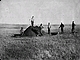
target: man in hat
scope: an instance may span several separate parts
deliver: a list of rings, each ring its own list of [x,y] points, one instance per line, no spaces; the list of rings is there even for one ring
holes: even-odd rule
[[[47,26],[48,30],[48,34],[51,34],[50,29],[51,27],[49,22],[48,24],[48,28]]]
[[[31,26],[34,26],[34,16],[32,16],[31,21]]]
[[[75,24],[73,20],[72,22],[72,29],[71,30],[73,34],[75,29]]]
[[[63,31],[64,25],[61,21],[60,27],[58,28],[61,28],[61,33],[65,32]]]

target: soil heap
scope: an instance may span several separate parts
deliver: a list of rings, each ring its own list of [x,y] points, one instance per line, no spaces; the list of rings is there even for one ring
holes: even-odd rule
[[[41,36],[47,34],[46,32],[42,30],[42,34],[41,35],[40,27],[36,26],[30,26],[25,30],[23,35],[26,36]]]

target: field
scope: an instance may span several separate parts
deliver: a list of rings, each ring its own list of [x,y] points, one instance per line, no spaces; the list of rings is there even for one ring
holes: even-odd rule
[[[65,33],[51,36],[47,35],[48,36],[34,37],[15,37],[17,38],[11,37],[11,36],[16,33],[19,33],[20,27],[24,26],[22,27],[24,27],[24,31],[28,26],[29,25],[15,25],[1,24],[0,27],[0,59],[3,60],[80,60],[80,25],[76,25],[76,30],[75,28],[76,33],[72,34],[71,33],[71,25],[65,25],[64,32]],[[58,29],[59,25],[52,25],[51,30],[51,32],[57,32],[59,31],[60,33],[60,29]],[[43,30],[47,32],[47,25],[46,27],[45,25]]]

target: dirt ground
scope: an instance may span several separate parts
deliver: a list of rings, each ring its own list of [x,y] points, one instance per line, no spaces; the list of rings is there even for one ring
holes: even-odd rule
[[[3,60],[80,60],[80,35],[79,28],[75,31],[78,31],[78,33],[72,34],[69,32],[68,34],[68,31],[63,34],[60,34],[51,36],[47,35],[48,36],[34,37],[15,37],[17,38],[11,37],[12,34],[11,33],[7,34],[7,31],[5,34],[5,32],[1,34],[0,35],[0,59]]]

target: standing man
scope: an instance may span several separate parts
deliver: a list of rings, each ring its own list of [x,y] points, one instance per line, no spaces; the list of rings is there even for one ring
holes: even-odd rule
[[[50,23],[48,23],[48,34],[50,34],[50,27],[51,29]]]
[[[61,21],[60,27],[58,28],[61,28],[61,33],[65,32],[63,31],[64,25]]]
[[[71,29],[72,33],[74,33],[75,25],[74,21],[72,21],[72,31]]]
[[[31,21],[31,26],[34,26],[34,16],[32,16]]]
[[[40,29],[40,34],[43,35],[42,30],[44,28],[42,24],[42,22],[39,27]]]

